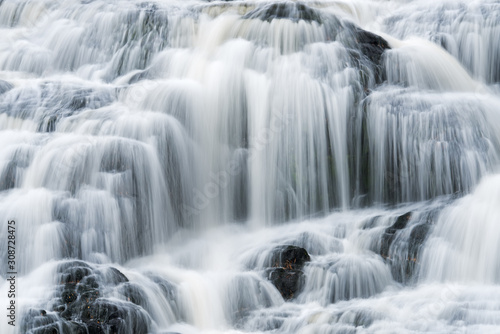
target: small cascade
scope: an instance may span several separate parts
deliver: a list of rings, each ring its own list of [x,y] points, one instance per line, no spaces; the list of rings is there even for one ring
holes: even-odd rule
[[[0,309],[16,303],[16,326],[0,321],[0,333],[296,333],[498,333],[500,282],[498,217],[500,149],[500,31],[500,5],[494,0],[454,1],[287,1],[120,0],[116,1],[0,0],[0,221]],[[10,257],[8,221],[15,221],[16,298],[7,298],[12,275],[6,266]]]

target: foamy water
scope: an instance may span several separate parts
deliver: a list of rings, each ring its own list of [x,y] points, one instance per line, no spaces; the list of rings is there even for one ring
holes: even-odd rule
[[[16,220],[17,324],[12,328],[2,314],[0,333],[53,333],[106,332],[141,333],[498,333],[500,326],[499,208],[500,120],[499,80],[500,6],[496,1],[240,1],[218,2],[194,1],[4,1],[0,3],[0,256],[0,309],[7,308],[7,221]],[[304,248],[311,257],[300,270],[301,288],[288,300],[271,281],[276,250],[288,245]]]

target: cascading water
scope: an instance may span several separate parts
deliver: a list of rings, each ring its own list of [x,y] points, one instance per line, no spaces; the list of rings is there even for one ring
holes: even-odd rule
[[[0,333],[451,333],[496,333],[500,331],[499,209],[500,121],[500,4],[493,0],[459,1],[227,1],[223,2],[160,0],[149,1],[5,0],[0,1],[0,229],[0,308],[5,312],[13,299],[16,306],[15,328],[2,313]],[[8,221],[16,220],[16,297],[8,297]]]

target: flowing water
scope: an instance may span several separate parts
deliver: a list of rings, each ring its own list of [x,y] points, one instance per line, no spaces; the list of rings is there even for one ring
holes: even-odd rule
[[[493,0],[396,0],[270,1],[0,0],[0,282],[1,333],[499,333],[500,329],[500,2]],[[15,328],[7,323],[8,220],[16,220],[17,315]],[[304,266],[277,263],[277,253],[289,246],[302,247],[309,254]],[[281,271],[301,278],[292,295],[281,294],[272,278]]]

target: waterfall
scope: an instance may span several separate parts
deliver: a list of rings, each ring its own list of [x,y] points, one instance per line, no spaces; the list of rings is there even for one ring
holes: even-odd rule
[[[0,307],[8,315],[0,323],[0,333],[483,333],[499,332],[500,282],[498,215],[500,151],[500,6],[497,0],[421,1],[334,0],[330,1],[254,0],[245,1],[165,0],[0,0]],[[9,324],[8,306],[16,305],[15,327]],[[9,297],[11,276],[16,274],[15,297]],[[14,257],[15,274],[7,266]],[[15,239],[15,252],[8,242]]]

